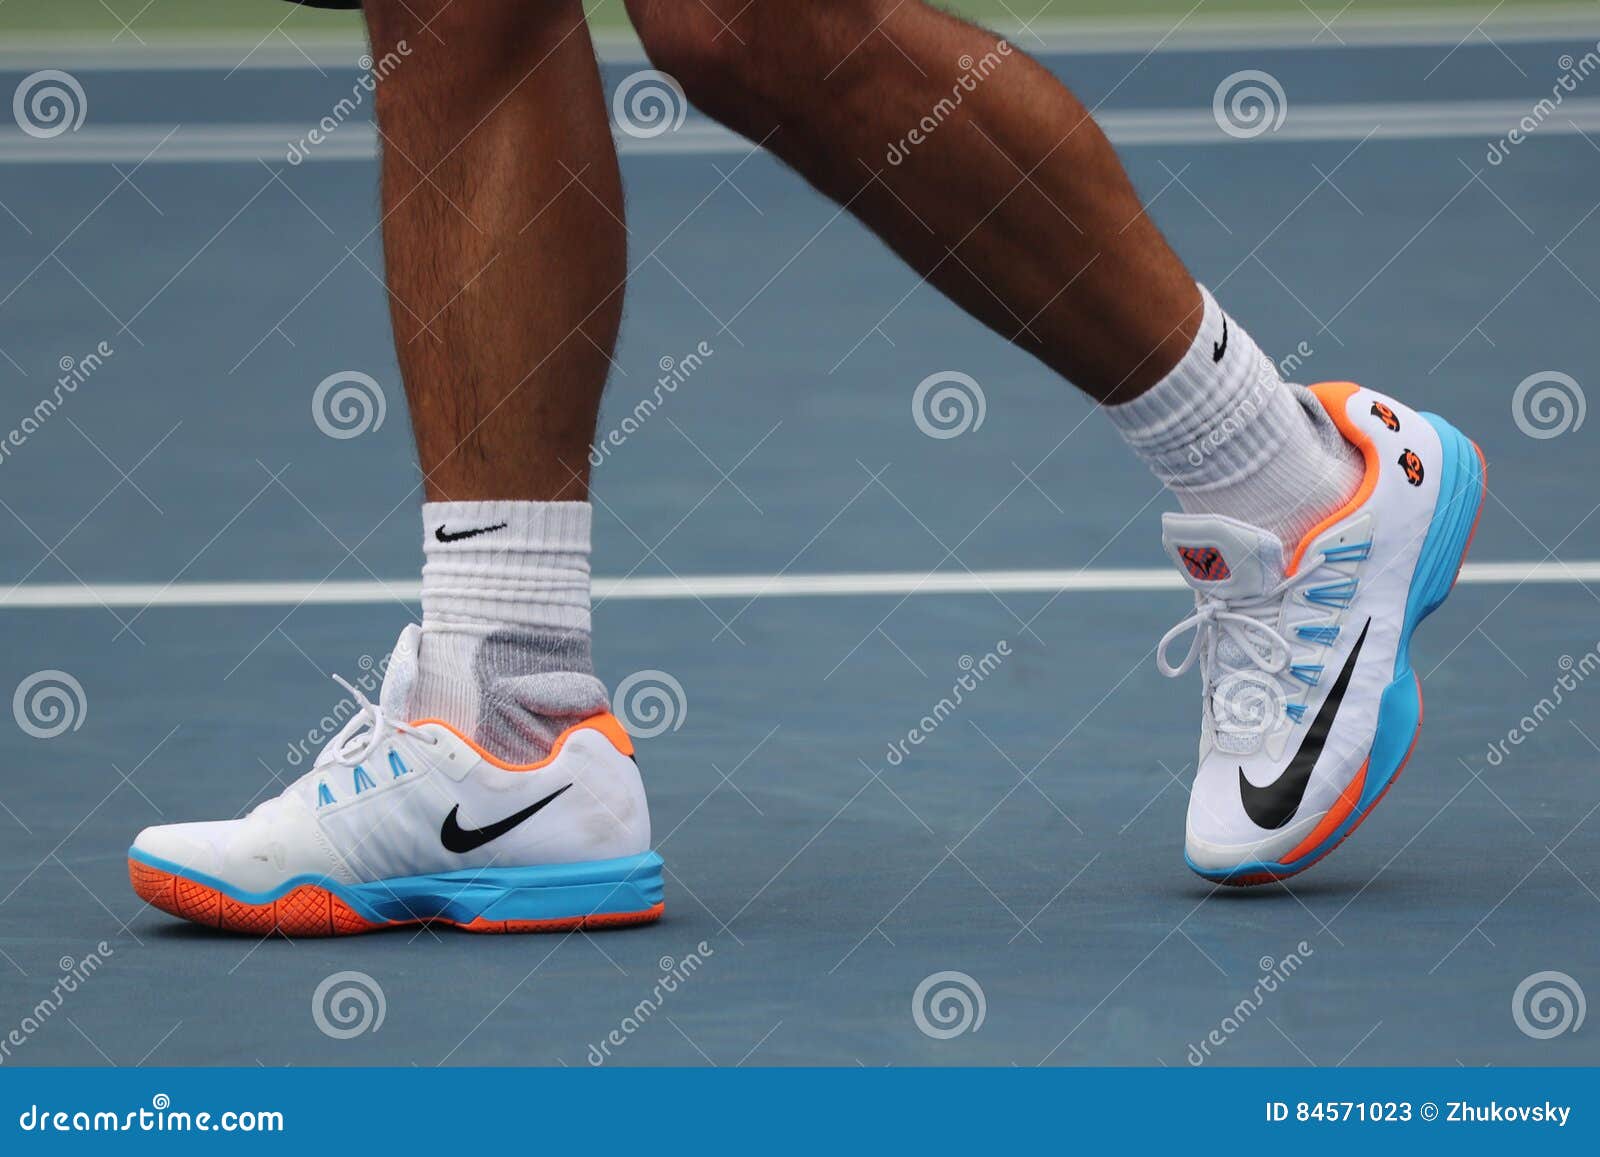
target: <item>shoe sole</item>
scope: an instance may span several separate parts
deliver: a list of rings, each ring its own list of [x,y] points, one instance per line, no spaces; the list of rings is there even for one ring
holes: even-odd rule
[[[1380,703],[1379,721],[1367,760],[1313,833],[1324,832],[1311,848],[1289,860],[1247,863],[1223,870],[1201,868],[1185,855],[1192,871],[1216,884],[1245,887],[1274,883],[1300,874],[1328,856],[1364,822],[1399,777],[1416,746],[1422,723],[1423,708],[1420,678],[1410,666],[1409,645],[1417,626],[1442,604],[1453,589],[1476,534],[1486,496],[1487,463],[1480,448],[1441,417],[1424,412],[1420,416],[1436,429],[1445,453],[1440,496],[1414,573],[1396,660],[1396,678],[1385,690]]]
[[[662,917],[662,861],[656,853],[605,861],[521,868],[470,870],[346,885],[322,878],[295,878],[269,893],[245,893],[214,878],[130,849],[129,874],[134,891],[150,905],[191,922],[231,932],[262,936],[278,933],[294,938],[348,935],[417,924],[443,924],[478,933],[562,932],[652,923]]]

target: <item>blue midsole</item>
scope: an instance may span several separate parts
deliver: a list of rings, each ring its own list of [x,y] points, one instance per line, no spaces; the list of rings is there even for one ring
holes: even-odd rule
[[[1440,491],[1435,510],[1411,583],[1395,661],[1394,679],[1383,692],[1362,795],[1345,820],[1314,848],[1288,864],[1278,861],[1251,861],[1223,870],[1202,868],[1185,855],[1191,870],[1215,882],[1261,874],[1284,876],[1304,869],[1344,838],[1361,821],[1389,785],[1408,755],[1419,728],[1422,708],[1419,681],[1410,665],[1409,646],[1418,624],[1441,605],[1451,589],[1469,543],[1485,493],[1482,462],[1473,443],[1440,416],[1424,412],[1420,416],[1434,427],[1441,442]]]
[[[480,918],[488,920],[548,920],[644,911],[663,901],[662,858],[652,851],[629,857],[573,863],[514,867],[490,867],[387,879],[352,885],[321,875],[299,875],[266,892],[247,892],[220,879],[130,847],[129,858],[218,891],[243,904],[267,905],[301,886],[316,886],[337,896],[368,921],[379,923],[443,919],[465,924]]]

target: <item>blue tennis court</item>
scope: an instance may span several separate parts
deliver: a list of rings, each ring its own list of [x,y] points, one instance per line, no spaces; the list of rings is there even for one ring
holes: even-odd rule
[[[414,929],[331,942],[244,939],[187,926],[143,905],[127,885],[126,845],[145,824],[240,812],[300,773],[338,691],[327,675],[361,676],[415,613],[417,479],[382,293],[372,128],[359,109],[291,164],[290,149],[356,87],[354,60],[70,67],[88,105],[83,128],[49,140],[0,131],[0,569],[0,690],[16,689],[15,722],[0,728],[0,1033],[32,1021],[5,1059],[24,1064],[1568,1065],[1600,1063],[1594,1032],[1530,1035],[1513,1009],[1522,982],[1548,971],[1600,993],[1600,684],[1600,520],[1584,394],[1600,355],[1600,96],[1580,87],[1537,112],[1595,43],[1553,33],[1537,38],[1141,48],[1020,41],[1098,108],[1155,217],[1189,265],[1300,381],[1352,378],[1448,414],[1487,454],[1491,495],[1462,586],[1419,637],[1428,721],[1403,783],[1340,854],[1300,879],[1245,893],[1210,887],[1182,863],[1182,820],[1195,747],[1196,683],[1161,679],[1151,653],[1190,602],[1159,547],[1160,492],[1084,398],[920,283],[869,234],[787,171],[698,118],[653,138],[622,136],[633,274],[595,475],[598,672],[612,688],[642,672],[667,714],[637,730],[668,886],[666,919],[634,932],[495,938]],[[1278,129],[1232,136],[1212,116],[1218,87],[1246,69],[1274,79],[1286,114]],[[937,373],[970,379],[964,429],[926,433],[912,396]],[[379,1023],[350,1037],[325,1031],[326,981],[356,972]],[[312,400],[333,376],[371,385],[342,426]],[[942,990],[967,1031],[945,1035],[927,1007]],[[41,1017],[37,1005],[93,957],[93,971]],[[608,92],[645,65],[623,54],[604,63]],[[28,715],[32,691],[49,685],[57,715]]]

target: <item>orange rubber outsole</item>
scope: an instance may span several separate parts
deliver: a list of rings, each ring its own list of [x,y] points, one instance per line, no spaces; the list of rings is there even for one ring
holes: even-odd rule
[[[348,935],[418,924],[440,923],[480,934],[559,932],[627,926],[654,922],[663,915],[664,903],[636,912],[594,914],[569,918],[542,920],[490,920],[480,917],[466,923],[442,918],[381,922],[367,920],[331,891],[314,885],[302,885],[271,902],[256,905],[239,901],[212,887],[129,858],[129,878],[135,892],[151,906],[191,922],[230,932],[259,936],[279,933],[291,937],[318,937]]]

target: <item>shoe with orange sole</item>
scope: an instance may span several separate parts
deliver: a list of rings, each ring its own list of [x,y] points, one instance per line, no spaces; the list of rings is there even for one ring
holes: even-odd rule
[[[548,758],[525,767],[505,764],[441,720],[400,721],[415,669],[417,627],[403,633],[389,664],[378,704],[345,683],[359,708],[305,776],[240,819],[156,826],[141,831],[129,851],[129,877],[138,896],[166,912],[204,925],[255,935],[321,936],[347,934],[422,922],[446,923],[474,932],[556,931],[652,922],[663,914],[662,859],[651,850],[648,806],[628,734],[609,712],[586,719],[559,735]]]

